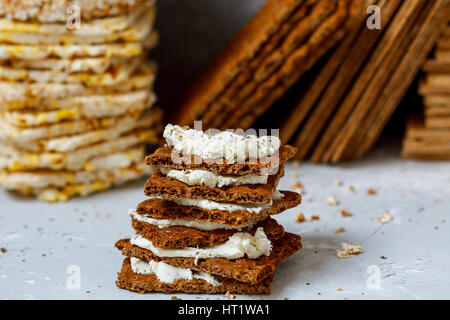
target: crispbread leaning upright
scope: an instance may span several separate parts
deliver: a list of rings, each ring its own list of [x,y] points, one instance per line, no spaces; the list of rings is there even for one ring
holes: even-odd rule
[[[136,236],[120,240],[115,245],[126,257],[116,283],[118,287],[142,293],[149,292],[172,292],[214,294],[224,293],[245,294],[269,294],[275,271],[279,264],[301,248],[301,237],[288,233],[271,217],[300,204],[301,196],[297,193],[277,190],[278,181],[283,176],[285,162],[295,155],[296,149],[289,146],[281,146],[278,137],[270,136],[240,135],[230,132],[210,134],[184,127],[169,125],[165,129],[164,134],[167,144],[148,157],[147,164],[153,168],[153,174],[145,186],[145,194],[150,198],[129,211]]]
[[[403,157],[408,158],[430,160],[450,160],[450,48],[442,48],[438,46],[423,68],[424,75],[419,87],[419,92],[423,97],[424,111],[424,115],[412,115],[407,124],[407,131],[403,146]],[[450,32],[450,23],[442,35],[441,40],[447,39]]]
[[[155,62],[146,62],[147,51],[157,45],[159,35],[153,28],[156,10],[154,0],[118,0],[82,1],[62,0],[52,1],[36,0],[30,1],[0,0],[0,186],[27,195],[32,195],[47,201],[65,201],[74,196],[83,196],[141,177],[151,171],[143,162],[146,152],[145,147],[147,143],[157,143],[162,129],[162,111],[154,105],[156,101],[153,85],[157,69]],[[69,11],[76,14],[78,8],[81,19],[79,26],[67,16]]]

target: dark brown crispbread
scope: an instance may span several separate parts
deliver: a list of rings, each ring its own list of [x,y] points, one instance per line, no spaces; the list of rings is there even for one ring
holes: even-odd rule
[[[269,240],[273,243],[279,240],[284,234],[284,228],[278,224],[276,220],[269,218],[255,225],[254,228],[244,228],[241,230],[228,230],[224,229],[209,231],[203,231],[188,227],[178,226],[160,229],[156,226],[132,218],[132,226],[136,231],[140,235],[151,242],[156,247],[168,249],[175,249],[180,248],[206,246],[208,247],[222,244],[228,241],[231,236],[238,232],[245,232],[254,235],[258,227],[262,227]]]
[[[280,178],[284,175],[284,165],[282,165],[276,175],[269,176],[267,184],[248,185],[244,185],[229,187],[216,188],[201,186],[190,186],[173,178],[166,177],[162,175],[159,168],[155,168],[151,177],[147,182],[145,186],[145,195],[154,197],[156,196],[171,200],[184,199],[190,199],[209,200],[219,202],[233,202],[243,204],[267,204],[272,202],[273,193],[276,189]]]
[[[171,201],[154,198],[145,201],[138,205],[137,210],[138,214],[148,215],[152,218],[157,219],[177,219],[194,220],[224,224],[237,227],[243,226],[263,220],[269,216],[279,214],[286,210],[296,207],[301,203],[301,195],[294,192],[282,191],[284,198],[273,202],[272,206],[257,213],[243,210],[230,212],[222,210],[208,210],[191,206],[181,206]]]
[[[269,277],[257,284],[252,284],[240,282],[230,279],[219,277],[215,280],[220,281],[220,285],[215,286],[202,279],[196,278],[190,280],[182,279],[178,279],[171,283],[165,283],[160,281],[156,275],[149,275],[137,274],[133,272],[129,258],[126,258],[123,263],[122,270],[118,274],[118,278],[116,285],[120,288],[142,293],[151,292],[158,292],[169,293],[176,292],[192,294],[224,294],[228,292],[234,294],[246,295],[253,294],[270,294],[270,287],[274,277]]]
[[[176,152],[172,152],[173,148],[165,146],[158,149],[151,155],[146,158],[146,163],[151,166],[160,167],[177,170],[196,169],[214,172],[214,173],[226,175],[263,175],[272,172],[271,168],[276,168],[295,156],[297,149],[291,146],[287,145],[281,147],[278,154],[273,155],[257,161],[247,161],[243,163],[231,164],[223,163],[223,159],[202,159],[197,156],[183,156]]]
[[[298,10],[296,9],[304,3],[304,0],[287,0],[283,1],[275,0],[269,0],[264,4],[259,12],[240,30],[229,44],[207,67],[189,89],[186,96],[181,102],[181,107],[174,122],[183,125],[190,125],[196,120],[201,118],[211,103],[238,76],[242,69],[242,66],[245,66],[257,56],[264,46],[267,41],[280,32],[280,28],[286,20]]]
[[[289,233],[285,233],[284,237],[278,242],[274,244],[270,256],[264,256],[256,260],[245,258],[230,260],[222,258],[200,259],[175,257],[173,258],[161,258],[157,256],[150,251],[131,244],[129,239],[123,239],[118,241],[115,245],[126,257],[136,257],[148,261],[154,260],[157,261],[163,261],[173,266],[204,272],[239,281],[249,283],[256,284],[273,275],[277,267],[282,261],[301,249],[302,245],[300,236]]]

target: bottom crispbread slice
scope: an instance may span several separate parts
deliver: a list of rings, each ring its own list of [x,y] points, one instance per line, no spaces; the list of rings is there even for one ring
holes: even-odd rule
[[[291,256],[296,252],[301,249],[301,237],[290,233],[285,233],[284,237],[274,244],[270,256],[264,256],[255,260],[244,258],[229,260],[222,258],[201,259],[176,257],[174,258],[161,258],[157,256],[150,251],[131,244],[129,239],[124,239],[120,240],[116,243],[116,247],[127,257],[136,257],[143,260],[149,261],[154,260],[158,262],[161,261],[173,266],[207,273],[243,282],[255,284],[259,283],[265,279],[272,277],[278,265],[285,259]]]
[[[277,173],[268,177],[267,184],[245,185],[241,185],[229,187],[222,187],[190,186],[173,178],[167,177],[162,175],[160,168],[156,168],[153,173],[151,179],[148,180],[145,186],[145,194],[148,196],[156,196],[174,200],[183,199],[188,199],[207,200],[219,202],[235,202],[241,204],[267,204],[271,203],[274,192],[280,179],[284,174],[284,164],[282,164]]]
[[[273,243],[278,241],[284,234],[284,228],[278,224],[276,220],[269,218],[255,225],[248,228],[228,230],[223,229],[207,231],[198,230],[194,228],[188,227],[177,226],[160,229],[156,226],[132,218],[132,227],[144,238],[148,240],[156,247],[167,249],[172,249],[190,247],[213,246],[222,244],[228,241],[231,236],[238,232],[243,232],[255,235],[256,230],[261,227],[269,240]]]
[[[301,195],[294,192],[286,191],[282,191],[283,198],[272,202],[272,205],[264,209],[257,213],[245,210],[234,211],[216,210],[208,210],[192,206],[181,206],[172,201],[155,198],[149,199],[139,204],[136,209],[137,213],[143,215],[147,215],[154,219],[176,219],[193,220],[223,224],[235,227],[241,227],[264,220],[269,216],[279,214],[286,210],[296,207],[301,203]]]
[[[255,294],[270,294],[270,289],[273,278],[269,277],[258,284],[249,284],[226,278],[217,277],[217,281],[219,281],[220,285],[213,285],[202,279],[194,278],[192,280],[182,279],[178,279],[171,283],[161,282],[155,274],[138,274],[133,272],[129,257],[123,261],[122,269],[118,274],[118,278],[116,285],[120,288],[142,293],[151,292],[156,292],[169,293],[176,292],[192,294],[223,294],[227,293],[244,295]]]
[[[96,180],[88,183],[70,184],[60,188],[29,189],[13,190],[27,196],[34,196],[41,200],[49,202],[63,202],[67,201],[71,198],[78,196],[85,197],[96,192],[104,191],[115,186],[118,186],[147,175],[151,174],[151,169],[141,164],[129,168],[121,169],[119,176],[115,177],[110,176],[110,177],[104,180]]]

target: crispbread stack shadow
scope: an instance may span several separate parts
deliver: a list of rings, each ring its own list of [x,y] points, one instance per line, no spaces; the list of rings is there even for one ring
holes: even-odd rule
[[[277,190],[278,181],[284,175],[284,163],[295,155],[295,147],[281,146],[277,137],[244,137],[227,131],[214,135],[208,135],[200,131],[168,125],[163,133],[168,144],[147,157],[147,164],[154,168],[152,177],[145,184],[145,193],[149,198],[130,211],[132,225],[137,235],[130,239],[119,240],[115,245],[126,257],[116,283],[118,287],[142,293],[149,292],[171,292],[217,294],[269,294],[275,271],[279,264],[301,248],[301,237],[288,233],[270,216],[279,214],[300,204],[302,198],[298,193]],[[226,157],[219,151],[236,143],[236,139],[244,143],[244,148],[228,148]],[[248,150],[255,150],[256,146],[262,159],[256,159],[250,156]],[[275,147],[265,148],[266,142]],[[238,157],[243,161],[236,161]]]
[[[419,88],[419,92],[423,97],[424,111],[424,115],[412,115],[408,122],[406,135],[403,146],[403,157],[410,158],[428,160],[450,160],[450,46],[446,46],[450,38],[450,25],[447,25],[432,55],[422,68],[423,73]]]
[[[31,3],[26,1],[2,2],[0,11],[0,186],[27,195],[34,196],[46,201],[64,201],[74,196],[82,196],[133,180],[150,173],[144,163],[146,143],[157,143],[162,129],[162,110],[154,106],[156,99],[153,88],[157,68],[155,63],[146,61],[147,52],[158,44],[158,34],[153,28],[156,10],[154,0],[140,0],[129,2],[100,0],[96,1],[81,0],[75,2],[67,0],[48,1],[38,0]]]

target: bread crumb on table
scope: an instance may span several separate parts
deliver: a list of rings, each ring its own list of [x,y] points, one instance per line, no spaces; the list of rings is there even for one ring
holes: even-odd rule
[[[369,195],[375,195],[377,192],[375,189],[371,188],[369,188],[367,192]]]
[[[326,201],[328,205],[333,206],[337,206],[338,204],[338,202],[335,196],[328,196],[328,197]]]
[[[305,217],[303,213],[298,213],[296,217],[296,220],[294,220],[298,223],[302,223],[306,221]]]
[[[227,299],[236,299],[236,296],[232,294],[229,292],[227,292],[225,296]]]
[[[336,250],[337,256],[339,258],[343,259],[348,258],[349,255],[358,255],[362,253],[362,246],[360,245],[356,245],[349,243],[341,243],[341,248],[340,248]]]
[[[390,213],[386,211],[383,215],[377,218],[378,221],[382,223],[388,223],[392,221],[393,219],[393,218]]]
[[[352,216],[352,215],[349,210],[344,208],[344,209],[341,210],[341,215],[344,217],[348,217]]]
[[[346,229],[342,227],[343,228],[340,228],[334,231],[336,232],[333,233],[337,234],[346,232]]]

